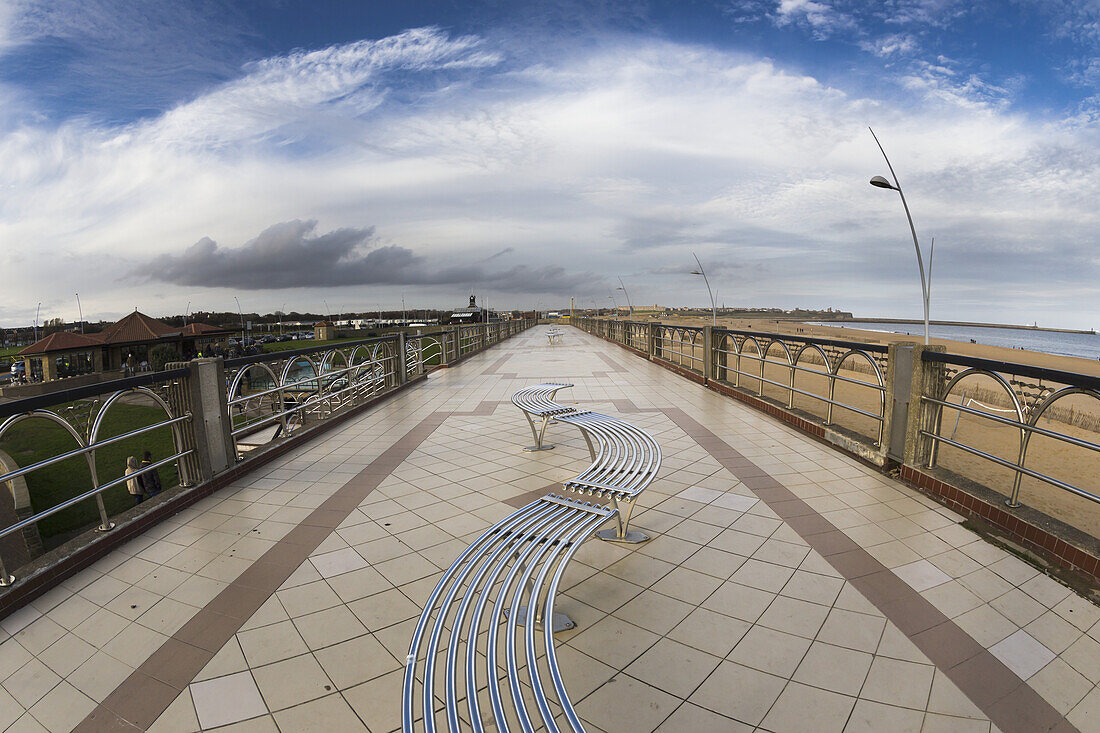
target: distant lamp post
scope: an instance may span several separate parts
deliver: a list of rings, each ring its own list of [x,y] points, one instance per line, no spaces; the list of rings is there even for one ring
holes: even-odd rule
[[[238,298],[234,295],[234,299],[237,305],[241,324],[242,332],[242,337],[240,347],[242,353],[243,353],[245,346],[244,342],[246,337],[245,332],[245,322],[243,318],[243,314]]]
[[[81,334],[84,334],[84,323],[82,313],[82,309],[79,297],[79,293],[75,294],[78,307],[78,312],[80,320]]]
[[[36,344],[38,340],[38,326],[40,311],[41,302],[38,302],[36,309],[36,315],[34,325],[34,340]]]
[[[929,277],[925,273],[925,267],[913,221],[902,189],[892,166],[879,140],[871,128],[869,129],[885,159],[894,182],[892,183],[882,176],[875,176],[868,181],[875,187],[894,190],[898,192],[908,221],[917,257],[921,283],[924,312],[924,344],[929,345],[930,281],[931,261],[932,250],[930,253],[928,265],[929,271]]]
[[[633,312],[632,304],[631,303],[628,292],[620,276],[619,278],[620,286],[617,290],[622,290],[626,298],[628,305],[629,316],[632,316]]]
[[[693,257],[697,260],[698,270],[693,270],[690,274],[702,276],[706,285],[712,305],[712,325],[717,326],[716,315],[716,302],[714,294],[709,284],[709,282],[704,269],[697,255],[693,252]]]

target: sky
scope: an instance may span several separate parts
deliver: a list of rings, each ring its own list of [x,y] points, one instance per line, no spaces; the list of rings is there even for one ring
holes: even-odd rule
[[[52,319],[76,320],[78,295],[86,320],[113,320],[135,308],[155,316],[205,310],[276,311],[341,312],[464,306],[470,292],[497,309],[625,304],[710,305],[692,254],[703,263],[721,306],[838,308],[863,316],[921,318],[921,289],[913,243],[898,193],[868,186],[870,176],[891,175],[868,128],[876,132],[902,185],[925,257],[936,239],[931,274],[932,318],[1100,328],[1100,164],[1100,3],[1050,0],[595,0],[380,2],[372,0],[0,0],[0,326]]]

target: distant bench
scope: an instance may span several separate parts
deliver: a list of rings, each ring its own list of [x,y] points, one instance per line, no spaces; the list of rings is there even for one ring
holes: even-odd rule
[[[402,731],[435,730],[437,721],[447,729],[485,731],[488,717],[490,730],[507,730],[514,720],[526,732],[542,726],[557,732],[561,721],[578,733],[585,730],[570,701],[557,664],[552,633],[575,627],[570,618],[554,613],[554,602],[567,565],[584,540],[614,516],[618,526],[595,533],[604,540],[639,543],[649,537],[627,527],[636,497],[656,476],[662,457],[656,441],[642,430],[619,419],[554,403],[554,395],[568,384],[541,384],[518,391],[512,400],[527,416],[539,447],[549,419],[577,425],[588,445],[593,464],[563,485],[567,489],[610,501],[605,505],[551,493],[528,504],[491,527],[458,556],[429,596],[412,638],[403,680]],[[541,432],[535,432],[532,414],[544,421]],[[507,696],[501,692],[501,679],[507,679]],[[546,697],[551,684],[556,700]]]

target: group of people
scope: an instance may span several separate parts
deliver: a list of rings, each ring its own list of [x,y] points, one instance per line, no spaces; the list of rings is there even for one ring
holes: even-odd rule
[[[140,463],[135,456],[127,457],[125,475],[138,474],[126,480],[128,492],[135,498],[135,505],[140,504],[146,499],[156,495],[162,490],[161,480],[157,468],[142,471],[153,463],[150,450],[143,453],[143,459]]]

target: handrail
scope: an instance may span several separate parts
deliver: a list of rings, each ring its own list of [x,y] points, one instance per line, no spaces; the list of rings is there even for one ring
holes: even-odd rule
[[[135,376],[102,382],[36,396],[18,399],[0,404],[0,420],[19,414],[100,395],[106,393],[124,390],[135,387],[161,383],[190,375],[190,367],[186,366],[174,369],[143,373]]]
[[[166,465],[194,452],[189,449],[149,465],[106,483],[56,505],[17,522],[0,530],[0,537],[4,537],[89,498],[96,496],[135,477]]]
[[[1013,362],[1009,362],[943,352],[922,351],[921,360],[928,362],[971,367],[1020,376],[1024,376],[1040,379],[1046,379],[1064,384],[1083,386],[1100,391],[1100,377]]]
[[[761,331],[744,330],[725,328],[714,328],[713,333],[725,333],[777,340],[783,340],[853,349],[878,353],[887,353],[889,347],[885,345],[809,336],[802,336]]]
[[[131,438],[163,427],[167,427],[191,419],[191,413],[158,423],[140,428],[69,451],[4,474],[0,475],[0,485],[30,473],[36,470],[80,456],[92,453],[99,448]]]
[[[229,368],[263,362],[276,361],[330,351],[337,346],[333,344],[321,345],[323,346],[309,347],[301,349],[280,351],[237,357],[225,360],[224,365]],[[397,334],[358,340],[340,341],[339,348],[353,347],[375,343],[395,342],[399,339]]]

